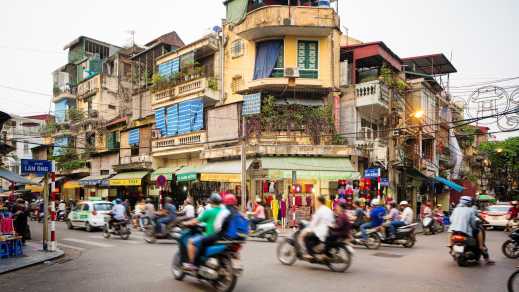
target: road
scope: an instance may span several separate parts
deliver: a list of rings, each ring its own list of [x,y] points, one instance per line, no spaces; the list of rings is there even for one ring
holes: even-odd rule
[[[357,247],[353,263],[349,271],[341,274],[330,272],[327,268],[300,262],[290,267],[280,265],[275,256],[276,244],[259,241],[249,241],[242,252],[242,257],[245,270],[239,281],[235,291],[380,291],[422,291],[505,291],[506,279],[513,270],[516,261],[505,258],[500,251],[500,246],[507,236],[501,231],[490,231],[488,235],[488,243],[492,256],[497,262],[495,266],[480,266],[460,269],[452,260],[445,249],[446,234],[430,236],[418,236],[418,242],[413,249],[384,246],[379,251],[372,251]],[[187,278],[182,282],[178,282],[173,279],[169,269],[170,261],[177,248],[175,244],[148,244],[143,241],[142,233],[134,232],[128,241],[113,238],[108,240],[104,239],[101,232],[88,233],[82,230],[67,230],[65,224],[59,222],[57,230],[61,248],[66,251],[66,256],[52,263],[39,265],[0,276],[0,291],[89,291],[206,291],[210,289],[195,279]],[[34,238],[41,236],[40,224],[31,223]]]

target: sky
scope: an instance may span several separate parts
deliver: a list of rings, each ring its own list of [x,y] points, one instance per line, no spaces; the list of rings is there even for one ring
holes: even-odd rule
[[[49,112],[52,89],[52,71],[65,64],[67,56],[62,47],[80,35],[88,36],[117,45],[128,45],[131,38],[129,31],[135,31],[135,42],[140,45],[174,29],[187,44],[207,33],[225,17],[225,8],[221,0],[162,1],[158,0],[137,1],[93,0],[86,1],[64,0],[17,0],[0,3],[0,110],[15,114],[28,115]],[[519,0],[438,0],[434,1],[418,0],[356,0],[339,0],[339,11],[343,32],[362,41],[384,41],[400,58],[435,53],[443,53],[451,59],[459,72],[450,77],[453,94],[459,98],[467,98],[476,87],[455,88],[519,75],[519,59],[516,54],[519,50]],[[519,79],[497,85],[508,87],[519,84]],[[22,89],[29,92],[16,91],[8,87]],[[510,135],[519,135],[517,131]]]

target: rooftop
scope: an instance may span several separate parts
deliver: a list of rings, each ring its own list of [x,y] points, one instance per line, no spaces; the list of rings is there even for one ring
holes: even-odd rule
[[[456,68],[452,64],[448,58],[443,54],[438,54],[424,55],[422,56],[410,57],[402,59],[404,63],[407,67],[406,70],[417,73],[432,76],[443,75],[457,72]]]

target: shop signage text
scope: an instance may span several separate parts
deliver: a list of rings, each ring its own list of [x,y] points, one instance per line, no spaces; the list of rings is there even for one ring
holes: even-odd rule
[[[142,179],[138,178],[134,179],[112,179],[109,181],[109,185],[112,186],[140,186],[141,184]]]
[[[47,160],[38,160],[26,159],[22,159],[21,162],[21,172],[25,174],[32,173],[39,175],[44,175],[48,173],[52,172],[52,162]]]
[[[184,173],[182,174],[177,174],[176,177],[178,182],[192,181],[197,180],[197,173]]]
[[[202,172],[200,181],[202,181],[226,182],[237,183],[241,182],[241,178],[240,174],[229,174],[209,173],[203,173]]]
[[[365,170],[364,176],[367,178],[376,178],[380,176],[380,168],[369,168]]]

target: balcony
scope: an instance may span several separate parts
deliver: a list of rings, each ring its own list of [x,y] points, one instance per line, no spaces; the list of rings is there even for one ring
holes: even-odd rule
[[[199,151],[203,150],[203,146],[207,141],[207,131],[199,131],[177,136],[157,138],[152,141],[152,148],[153,156],[158,156],[180,154]]]
[[[152,106],[159,105],[172,101],[186,97],[195,97],[202,96],[206,98],[206,102],[210,104],[217,102],[219,99],[219,94],[215,86],[214,79],[206,77],[203,77],[179,84],[174,86],[157,92],[153,95],[152,102]]]
[[[234,91],[239,94],[244,94],[255,93],[255,92],[268,90],[281,92],[286,91],[287,86],[289,86],[292,92],[310,92],[325,95],[331,91],[333,86],[330,82],[318,79],[304,78],[296,78],[280,77],[272,77],[270,78],[265,78],[243,82],[237,82],[238,86]]]
[[[390,90],[381,80],[375,80],[358,84],[355,86],[356,104],[357,109],[363,113],[369,115],[378,115],[387,114],[389,110],[389,106]]]
[[[116,172],[131,170],[147,170],[152,169],[152,159],[150,155],[144,154],[144,155],[121,157],[120,157],[118,165],[114,165],[113,168]]]
[[[77,86],[77,98],[79,99],[87,97],[93,95],[97,94],[99,92],[101,83],[101,76],[98,74],[93,77],[82,82]]]
[[[327,36],[335,29],[339,29],[340,25],[340,19],[334,9],[330,8],[277,5],[268,5],[256,9],[249,12],[245,19],[233,28],[233,31],[243,38],[249,40],[255,40],[263,38],[290,35],[295,35],[303,37],[322,37]]]

